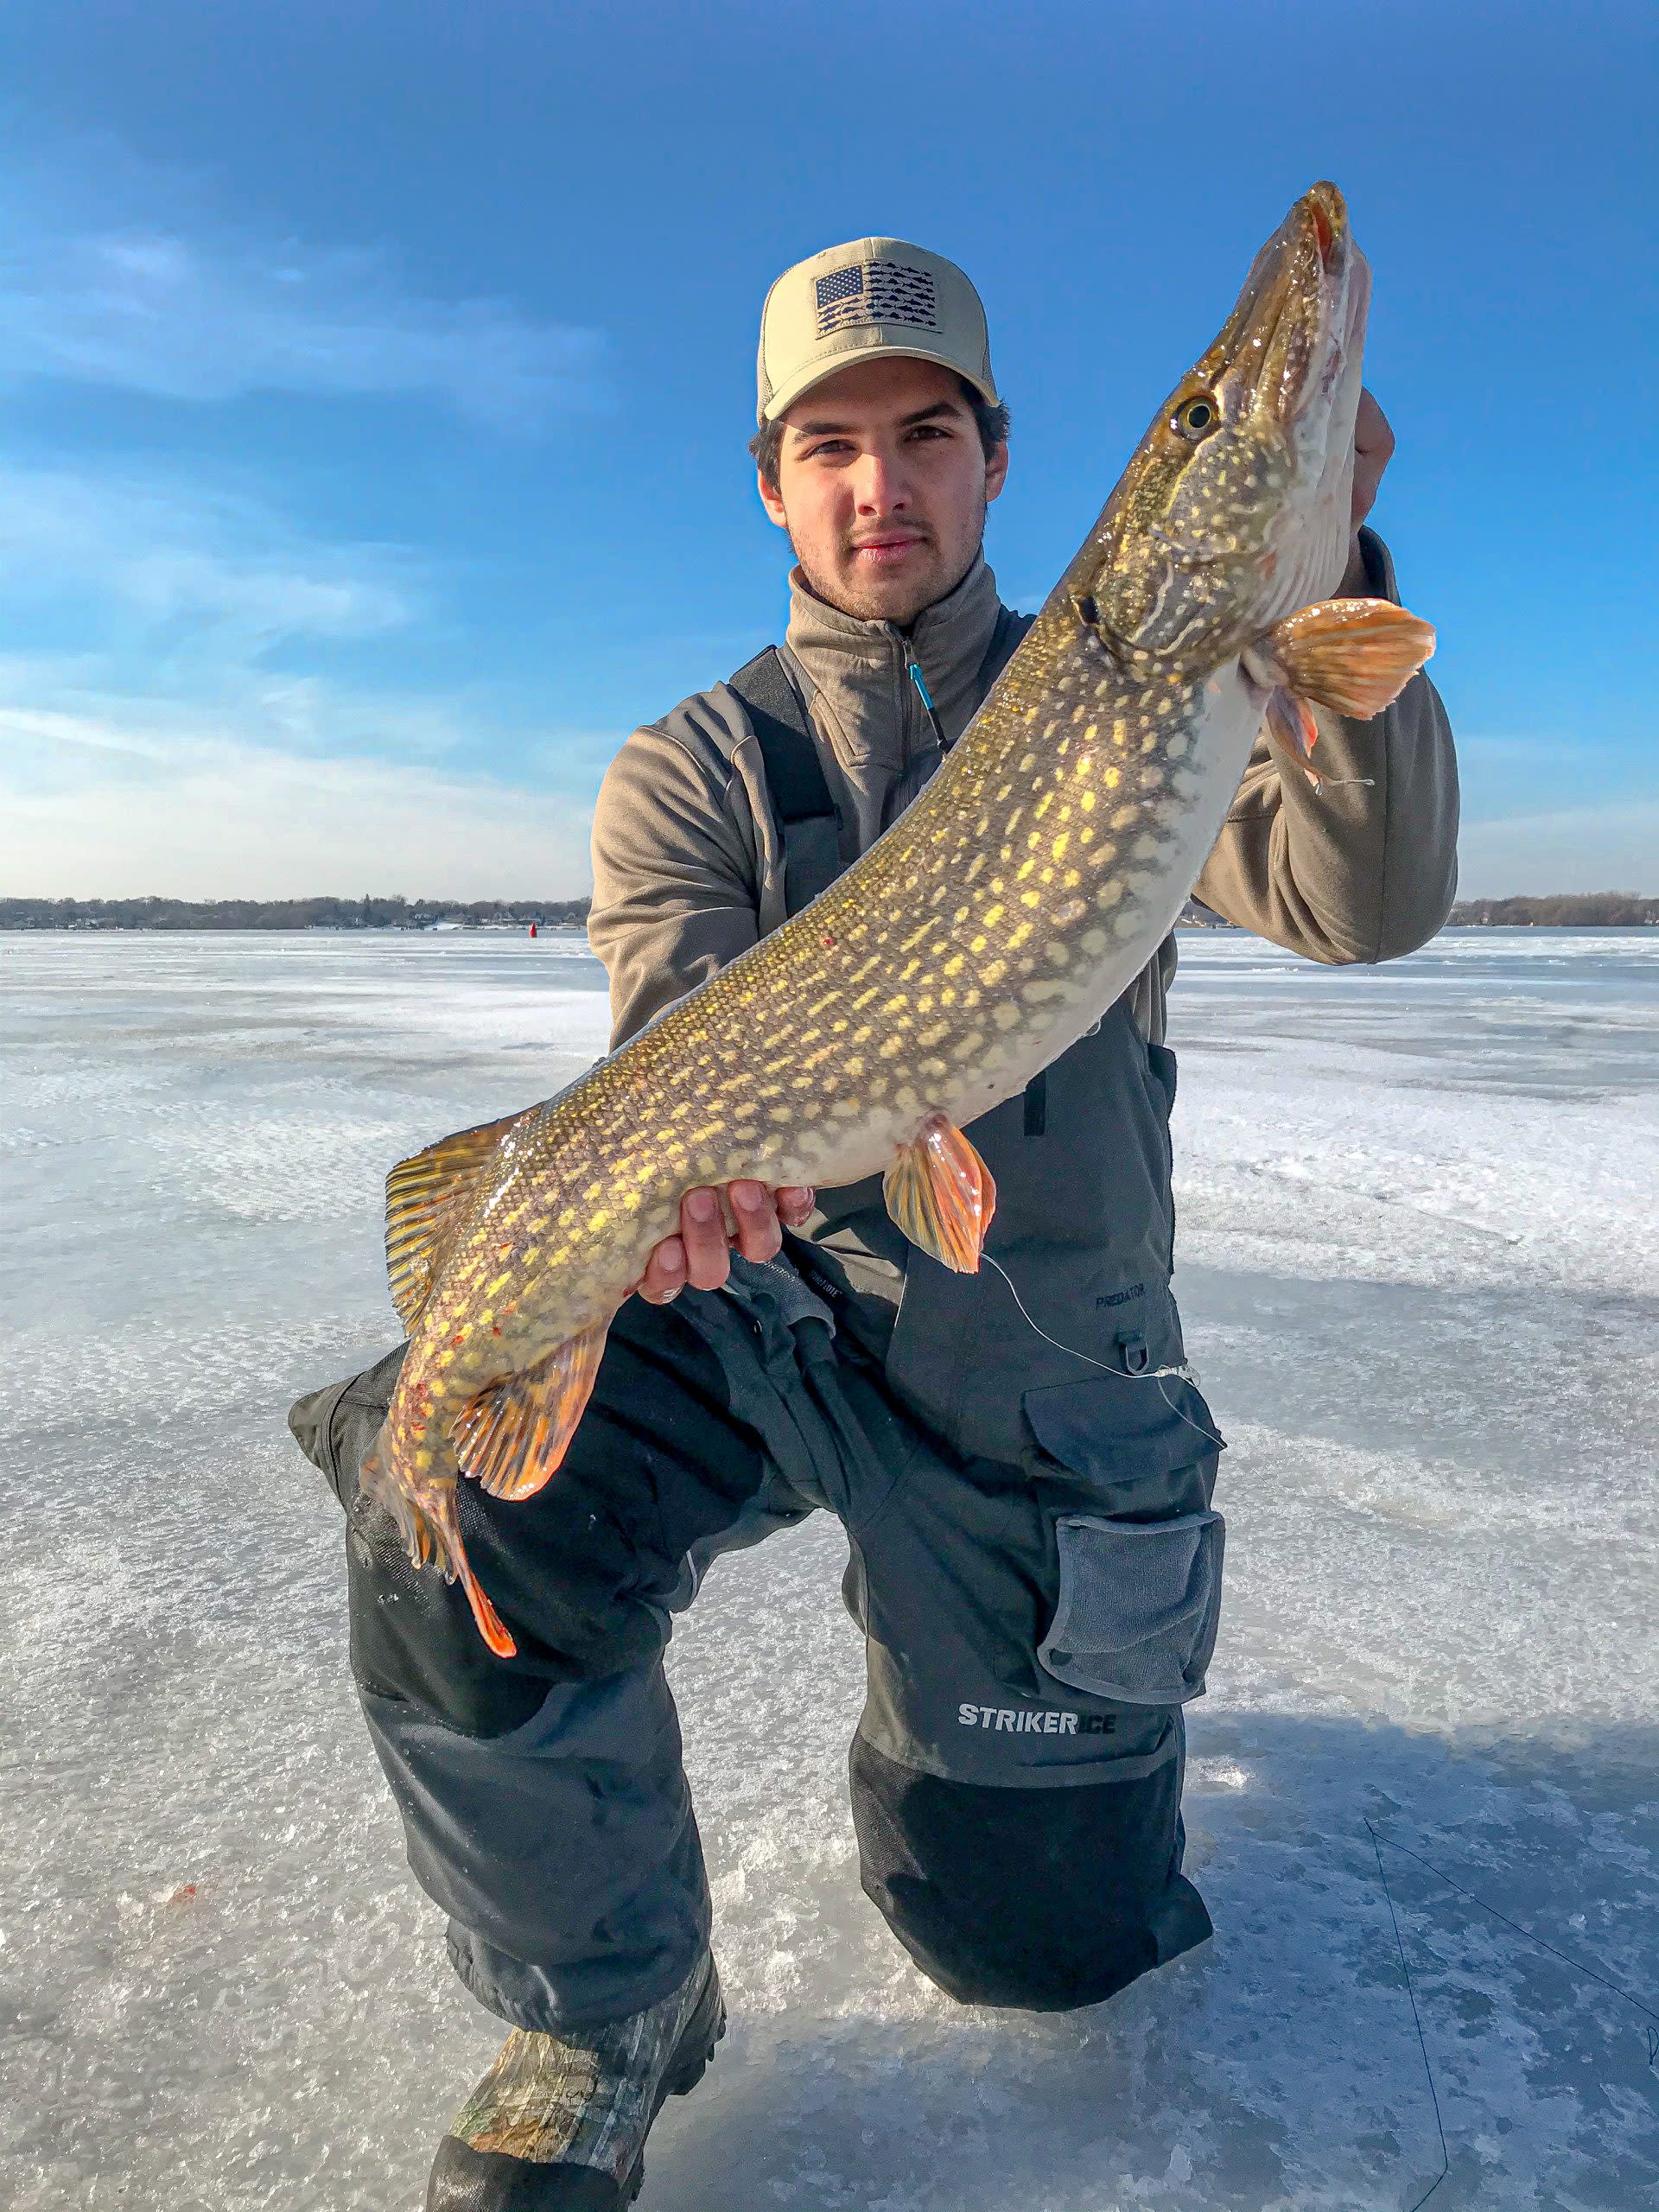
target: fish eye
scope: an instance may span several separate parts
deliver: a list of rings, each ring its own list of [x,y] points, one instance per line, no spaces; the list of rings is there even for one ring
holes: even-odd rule
[[[1211,394],[1201,393],[1188,397],[1174,411],[1171,418],[1171,427],[1180,435],[1196,443],[1218,427],[1221,418],[1218,405]]]

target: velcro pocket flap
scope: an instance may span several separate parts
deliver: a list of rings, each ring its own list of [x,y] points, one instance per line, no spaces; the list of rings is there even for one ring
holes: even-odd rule
[[[1092,1695],[1127,1704],[1170,1706],[1183,1703],[1201,1694],[1219,1619],[1224,1524],[1219,1513],[1205,1510],[1150,1522],[1084,1516],[1064,1516],[1056,1523],[1059,1571],[1058,1599],[1052,1624],[1037,1653],[1050,1675]]]
[[[1166,1386],[1158,1379],[1112,1374],[1071,1383],[1027,1389],[1021,1399],[1026,1418],[1041,1449],[1062,1465],[1103,1485],[1144,1481],[1176,1471],[1217,1452],[1220,1442],[1209,1408],[1196,1389],[1176,1378]]]

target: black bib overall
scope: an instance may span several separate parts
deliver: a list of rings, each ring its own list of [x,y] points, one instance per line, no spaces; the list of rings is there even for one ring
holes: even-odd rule
[[[957,1278],[907,1246],[885,1215],[878,1182],[822,1195],[822,1214],[779,1263],[736,1266],[729,1289],[618,1313],[592,1402],[559,1477],[532,1501],[501,1505],[462,1483],[462,1528],[475,1568],[521,1646],[508,1663],[485,1652],[459,1593],[408,1568],[386,1524],[355,1495],[354,1472],[389,1395],[398,1357],[294,1409],[295,1431],[347,1503],[353,1663],[372,1734],[398,1799],[416,1877],[451,1916],[451,1956],[477,1997],[515,2024],[547,2031],[618,2017],[669,1994],[709,1937],[710,1908],[660,1653],[709,1560],[827,1506],[848,1530],[847,1604],[867,1636],[868,1696],[850,1758],[863,1885],[923,1971],[963,2001],[1056,2010],[1097,2001],[1209,1934],[1203,1903],[1180,1872],[1181,1705],[1201,1691],[1219,1610],[1222,1523],[1210,1505],[1219,1441],[1198,1391],[1173,1373],[1184,1357],[1169,1280],[1173,1228],[1168,1132],[1174,1059],[1143,1039],[1125,998],[1033,1084],[971,1128],[1000,1192],[988,1251],[1002,1268]],[[786,853],[789,910],[805,905],[839,868],[832,809],[787,671],[773,655],[734,677],[760,741]]]

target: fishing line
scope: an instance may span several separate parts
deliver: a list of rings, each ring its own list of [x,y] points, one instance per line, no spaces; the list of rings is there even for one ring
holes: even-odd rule
[[[1389,1910],[1421,2050],[1442,2153],[1442,2169],[1426,2192],[1411,2209],[1411,2212],[1420,2212],[1449,2173],[1450,2160],[1438,2094],[1416,1999],[1410,1969],[1381,1853],[1380,1840],[1368,1817],[1364,1822],[1371,1835],[1378,1870]]]
[[[1620,1998],[1651,2022],[1659,2023],[1659,2012],[1645,2004],[1611,1978],[1559,1949],[1458,1882],[1421,1854],[1390,1838],[1379,1838],[1368,1818],[1366,1824],[1375,1840],[1413,1859],[1441,1881],[1537,1948],[1543,1950]]]
[[[1601,1972],[1560,1949],[1451,1877],[1422,1854],[1393,1839],[1382,1837],[1369,1817],[1365,1817],[1393,1929],[1424,2063],[1443,2155],[1443,2171],[1410,2211],[1419,2212],[1449,2172],[1449,2158],[1438,2096],[1407,1956],[1382,1855],[1382,1844],[1410,1858],[1441,1882],[1527,1942],[1618,1997],[1651,2023],[1659,2023],[1659,2012]],[[1659,2028],[1650,2024],[1646,2031],[1649,2067],[1659,2066]]]
[[[1223,1438],[1185,1412],[1164,1387],[1163,1377],[1175,1377],[1197,1389],[1197,1376],[1187,1363],[1133,1372],[1116,1368],[1052,1337],[1032,1317],[1007,1270],[989,1253],[982,1249],[980,1258],[1002,1278],[1023,1319],[1044,1341],[1069,1356],[1074,1357],[1122,1382],[1156,1382],[1161,1396],[1176,1416],[1220,1449],[1225,1448]]]

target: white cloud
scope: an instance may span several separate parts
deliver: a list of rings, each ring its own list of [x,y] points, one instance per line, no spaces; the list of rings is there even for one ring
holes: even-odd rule
[[[1460,894],[1468,898],[1611,890],[1659,895],[1659,799],[1631,795],[1587,806],[1557,810],[1509,818],[1465,821],[1459,842]]]
[[[419,605],[413,563],[388,548],[332,544],[306,537],[263,503],[130,473],[13,467],[0,461],[0,588],[11,621],[27,610],[61,604],[92,637],[140,640],[153,655],[157,630],[188,631],[193,652],[252,653],[294,637],[363,639],[410,621]]]
[[[101,145],[62,149],[51,166],[13,172],[1,198],[13,242],[0,265],[0,380],[48,377],[194,401],[221,401],[258,391],[340,395],[414,394],[433,397],[492,426],[524,429],[542,422],[555,407],[584,404],[596,397],[602,340],[592,328],[532,320],[508,300],[438,298],[409,284],[387,251],[327,245],[235,229],[205,212],[200,189]]]
[[[0,613],[26,649],[0,656],[0,890],[16,895],[296,895],[370,883],[417,895],[552,895],[585,888],[590,798],[615,737],[537,728],[532,747],[512,714],[481,687],[411,693],[365,677],[360,652],[397,638],[430,601],[431,587],[398,549],[319,540],[258,500],[131,474],[0,466]],[[516,783],[470,766],[535,753]]]
[[[0,710],[0,882],[10,895],[250,897],[380,893],[457,898],[571,896],[588,889],[590,804],[552,791],[458,773],[429,763],[298,753],[196,728],[173,730],[58,710]]]

